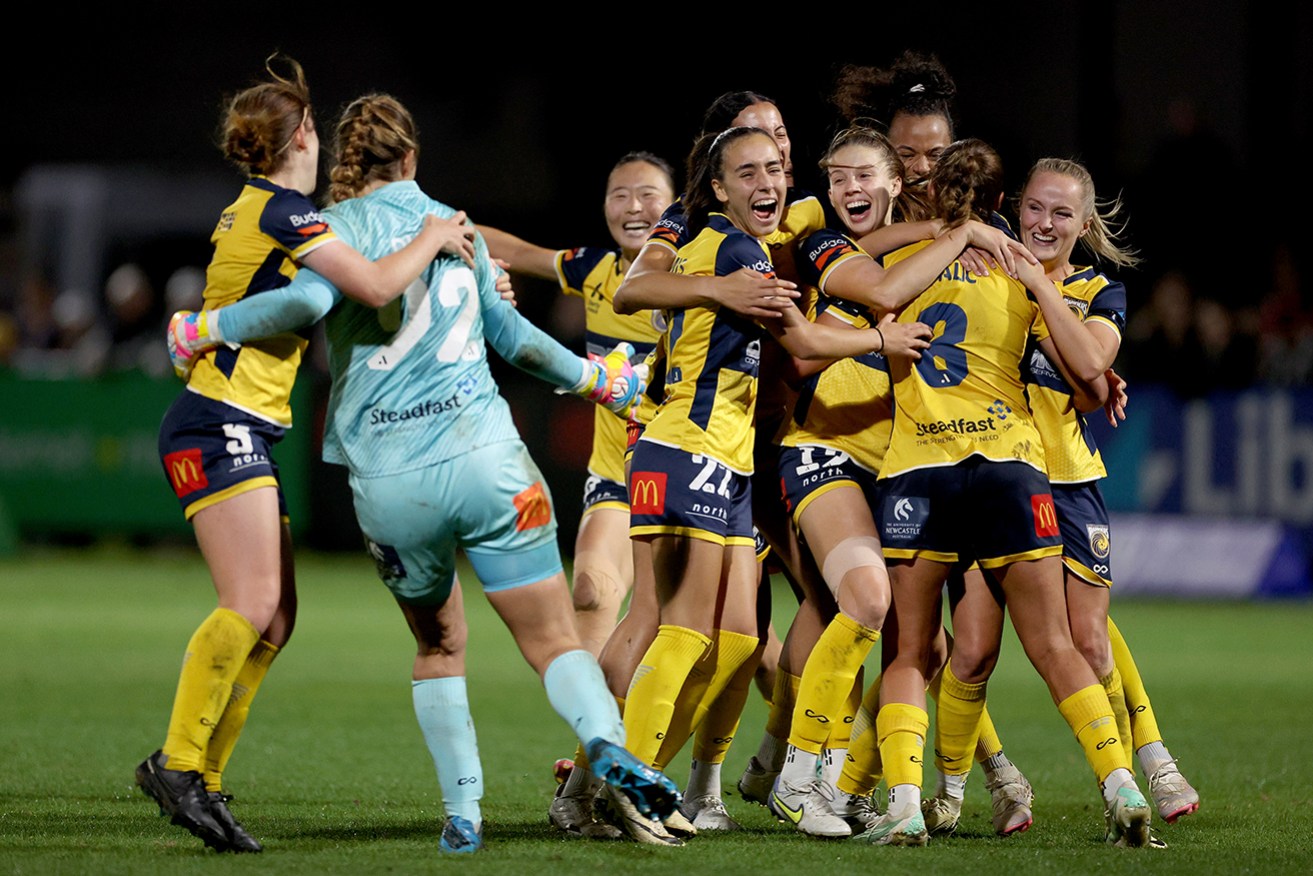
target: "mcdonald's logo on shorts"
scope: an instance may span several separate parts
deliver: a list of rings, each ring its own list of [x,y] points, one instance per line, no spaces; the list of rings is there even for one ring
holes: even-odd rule
[[[515,496],[513,500],[517,512],[516,531],[522,531],[547,525],[551,522],[552,514],[550,503],[545,493],[541,482],[537,482]]]
[[[664,505],[667,477],[665,472],[642,471],[644,472],[633,472],[631,476],[630,497],[631,514],[639,515],[660,515],[664,513]]]
[[[208,479],[204,471],[202,460],[202,452],[198,447],[166,454],[163,458],[166,473],[177,496],[181,498],[208,486]]]
[[[1031,495],[1031,503],[1036,535],[1040,537],[1054,537],[1059,535],[1059,530],[1056,510],[1051,494]]]

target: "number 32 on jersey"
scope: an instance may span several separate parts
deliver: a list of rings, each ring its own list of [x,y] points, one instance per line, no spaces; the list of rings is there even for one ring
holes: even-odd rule
[[[370,370],[387,371],[396,366],[434,326],[435,320],[429,286],[420,278],[410,284],[397,302],[378,310],[380,324],[386,330],[395,332],[390,343],[380,348],[367,362]],[[480,353],[480,342],[471,340],[470,336],[480,307],[474,274],[467,266],[461,265],[447,268],[440,279],[437,292],[438,303],[444,310],[459,309],[459,313],[448,328],[435,354],[437,361],[444,363],[475,359]],[[404,323],[400,321],[404,312],[406,316]]]

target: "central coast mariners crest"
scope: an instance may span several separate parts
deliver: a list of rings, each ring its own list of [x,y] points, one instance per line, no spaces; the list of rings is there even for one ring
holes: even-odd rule
[[[1108,525],[1087,524],[1087,530],[1090,548],[1095,557],[1102,560],[1109,558],[1110,548],[1110,531]]]

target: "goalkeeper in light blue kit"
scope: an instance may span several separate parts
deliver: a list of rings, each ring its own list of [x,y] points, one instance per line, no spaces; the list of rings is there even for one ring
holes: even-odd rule
[[[413,688],[415,711],[436,766],[447,815],[439,847],[447,852],[472,852],[482,847],[480,800],[483,781],[464,678],[465,620],[454,564],[456,547],[464,549],[491,603],[511,631],[527,661],[539,672],[552,705],[585,744],[594,770],[607,784],[611,804],[655,818],[668,816],[679,800],[675,784],[625,751],[623,724],[595,659],[580,646],[556,541],[550,494],[519,436],[488,369],[484,340],[515,365],[562,388],[621,411],[635,398],[641,384],[622,347],[600,362],[579,358],[523,319],[494,287],[497,272],[473,227],[397,299],[348,300],[322,277],[303,269],[292,284],[219,310],[175,314],[168,336],[176,369],[185,372],[195,352],[294,330],[325,316],[332,384],[324,441],[324,459],[348,466],[358,520],[382,579],[395,596],[417,641]],[[427,213],[462,222],[464,216],[425,195],[414,182],[418,143],[412,118],[399,102],[381,94],[353,101],[338,124],[330,219],[337,234],[374,259],[412,239]]]

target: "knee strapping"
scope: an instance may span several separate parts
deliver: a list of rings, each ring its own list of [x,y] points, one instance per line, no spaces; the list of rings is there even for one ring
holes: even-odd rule
[[[885,566],[879,539],[871,536],[855,536],[845,539],[829,551],[823,564],[822,575],[831,591],[837,593],[843,578],[852,570],[862,567],[873,567],[884,570]]]

